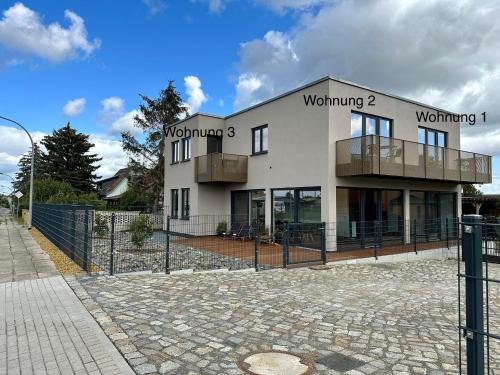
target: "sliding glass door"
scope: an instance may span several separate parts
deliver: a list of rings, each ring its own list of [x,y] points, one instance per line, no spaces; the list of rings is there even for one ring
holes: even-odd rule
[[[402,191],[398,190],[388,190],[353,188],[337,188],[336,194],[337,210],[337,242],[339,249],[381,246],[403,241],[403,198]]]

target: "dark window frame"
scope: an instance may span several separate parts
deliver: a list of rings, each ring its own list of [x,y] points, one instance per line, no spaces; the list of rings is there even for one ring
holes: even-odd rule
[[[180,147],[179,140],[178,140],[171,142],[172,151],[171,152],[171,164],[175,164],[179,163],[180,157]]]
[[[170,193],[171,195],[170,194],[171,213],[170,211],[171,218],[176,219],[178,218],[178,208],[179,198],[178,189],[171,189]]]
[[[362,118],[362,125],[361,136],[359,137],[363,137],[372,134],[366,134],[366,118],[368,117],[374,119],[375,119],[376,123],[375,135],[380,136],[380,120],[390,121],[389,122],[390,126],[389,137],[386,138],[393,138],[394,136],[394,120],[383,116],[356,111],[351,111],[351,130],[352,128],[352,114],[356,114],[361,116]],[[385,137],[387,136],[382,136]]]
[[[191,137],[187,137],[182,139],[182,160],[183,162],[191,160],[192,144]],[[186,157],[186,144],[190,145],[189,146],[189,155],[190,156]]]
[[[251,129],[252,133],[252,155],[256,155],[267,154],[268,152],[269,146],[268,144],[267,149],[263,150],[263,130],[267,128],[268,143],[269,141],[269,131],[268,124],[264,124],[266,125],[261,125],[253,128]],[[260,134],[259,150],[257,151],[255,148],[255,135],[258,131]]]
[[[321,186],[316,186],[312,187],[292,187],[274,188],[270,189],[271,193],[271,224],[273,228],[275,226],[274,213],[274,192],[277,190],[294,190],[294,210],[293,215],[294,217],[292,223],[298,222],[299,212],[299,196],[300,191],[318,191],[322,192]],[[320,214],[322,213],[320,210]],[[321,197],[322,200],[322,194]]]
[[[418,129],[423,129],[425,132],[425,143],[422,143],[418,142],[418,134],[417,137],[417,143],[422,144],[430,145],[429,142],[428,135],[429,131],[431,131],[435,133],[434,139],[435,143],[435,144],[430,146],[439,147],[444,147],[444,148],[448,147],[448,132],[427,127],[422,126],[418,126]],[[439,133],[440,134],[444,134],[444,146],[438,146]]]
[[[184,220],[189,220],[190,214],[190,189],[188,188],[182,188],[181,191],[181,219]],[[187,211],[186,209],[186,202],[188,206],[188,207]]]

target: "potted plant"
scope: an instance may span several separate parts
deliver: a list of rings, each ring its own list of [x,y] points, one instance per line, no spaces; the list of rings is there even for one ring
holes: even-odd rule
[[[219,222],[217,227],[216,230],[217,235],[221,237],[227,232],[227,222],[223,221],[224,222]]]

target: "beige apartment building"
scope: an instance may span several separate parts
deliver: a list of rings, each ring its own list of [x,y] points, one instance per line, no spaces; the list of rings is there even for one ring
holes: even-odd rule
[[[283,223],[330,223],[335,229],[336,242],[379,241],[373,233],[409,242],[413,224],[424,226],[431,236],[440,236],[448,223],[461,215],[461,183],[491,183],[491,157],[461,150],[459,119],[450,112],[330,77],[326,77],[226,117],[197,113],[166,128],[165,165],[165,203],[172,222],[188,222],[198,215],[226,215],[234,222],[265,225],[271,231]]]

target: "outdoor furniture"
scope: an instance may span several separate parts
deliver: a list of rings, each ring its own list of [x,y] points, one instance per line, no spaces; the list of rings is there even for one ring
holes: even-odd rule
[[[237,235],[234,237],[236,238],[244,240],[249,239],[251,239],[251,230],[252,232],[251,226],[247,223],[246,223],[242,225],[241,229]]]
[[[229,237],[229,238],[233,239],[241,232],[242,228],[242,224],[236,223],[232,223],[230,229],[228,233],[224,233],[224,237]]]

